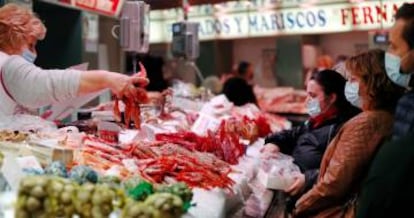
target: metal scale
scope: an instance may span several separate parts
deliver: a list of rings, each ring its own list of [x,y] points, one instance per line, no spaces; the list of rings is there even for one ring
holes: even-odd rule
[[[119,40],[120,45],[123,51],[128,52],[132,54],[133,62],[133,72],[137,72],[137,55],[142,54],[146,54],[149,49],[149,43],[150,21],[149,17],[150,13],[150,6],[142,1],[134,1],[130,0],[125,2],[121,13],[120,20],[120,24],[116,26],[112,29],[112,35]],[[119,38],[114,32],[116,28],[119,28]]]
[[[193,22],[188,22],[188,13],[189,5],[188,0],[183,0],[183,8],[184,20],[179,22],[173,23],[172,26],[172,42],[171,47],[172,55],[177,58],[183,58],[187,66],[189,66],[195,70],[196,74],[202,84],[204,77],[195,63],[195,61],[199,56],[200,51],[199,46],[199,39],[198,35],[199,31],[199,23]]]

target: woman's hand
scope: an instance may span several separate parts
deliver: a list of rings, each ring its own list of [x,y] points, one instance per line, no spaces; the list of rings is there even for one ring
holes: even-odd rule
[[[293,196],[297,194],[301,191],[302,191],[305,186],[305,175],[301,173],[298,173],[293,176],[294,181],[292,185],[284,191],[292,196]]]
[[[131,76],[129,76],[121,74],[116,74],[118,75],[112,75],[112,77],[109,82],[110,84],[109,86],[114,94],[120,99],[123,97],[130,98],[135,98],[140,95],[142,91],[142,87],[144,87],[148,85],[149,81],[146,77],[142,77],[137,75]]]

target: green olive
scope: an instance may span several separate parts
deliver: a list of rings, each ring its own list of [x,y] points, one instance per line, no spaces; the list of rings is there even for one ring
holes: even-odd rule
[[[100,197],[101,197],[102,202],[109,203],[107,202],[111,202],[114,196],[112,196],[110,192],[106,191],[102,192]]]
[[[36,181],[32,178],[28,177],[30,178],[27,178],[23,180],[22,179],[21,186],[24,189],[30,188],[29,189],[33,188],[36,184]]]
[[[141,214],[142,208],[145,206],[139,203],[137,203],[133,205],[129,208],[128,213],[131,217],[136,217]]]
[[[75,190],[75,187],[73,185],[69,184],[67,185],[65,185],[64,190],[65,191],[71,193]]]
[[[45,191],[42,186],[35,186],[31,191],[30,195],[31,195],[37,198],[41,198],[45,197],[47,193]]]
[[[82,188],[83,190],[91,192],[94,190],[95,186],[93,184],[87,183],[83,185]]]
[[[83,192],[79,192],[77,196],[78,200],[83,203],[87,203],[90,199],[90,192],[84,191]]]
[[[53,192],[54,193],[58,194],[58,193],[62,192],[64,187],[63,184],[60,183],[56,181],[53,181],[51,185]]]
[[[47,185],[48,179],[47,177],[41,176],[36,176],[38,177],[34,177],[35,182],[35,186],[36,185],[44,187]]]
[[[111,205],[109,204],[103,204],[105,205],[101,205],[101,208],[100,206],[102,214],[106,215],[107,217],[113,210],[113,209]]]
[[[72,217],[75,213],[75,209],[73,205],[68,205],[63,208],[64,212],[67,216],[68,217]]]
[[[26,208],[27,208],[29,212],[33,212],[39,209],[40,209],[41,205],[40,201],[37,199],[33,197],[29,197],[26,203]]]
[[[104,217],[99,206],[94,206],[92,209],[91,214],[92,212],[92,217],[95,218],[102,218]]]
[[[66,204],[70,204],[72,200],[71,197],[71,193],[67,192],[62,192],[61,197],[61,199],[62,203]]]
[[[29,218],[29,214],[24,210],[17,210],[15,216],[15,218]]]
[[[100,194],[96,192],[92,195],[92,204],[97,205],[103,204],[101,203],[104,202]]]

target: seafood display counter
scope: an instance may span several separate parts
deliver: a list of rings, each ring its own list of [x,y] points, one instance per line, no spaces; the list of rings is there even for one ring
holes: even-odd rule
[[[88,123],[88,130],[70,126],[59,128],[53,123],[31,116],[15,116],[7,120],[0,121],[0,163],[2,163],[0,181],[1,195],[0,216],[33,217],[207,217],[229,217],[243,211],[246,201],[253,192],[251,182],[256,176],[259,162],[260,148],[263,144],[262,138],[271,132],[275,132],[290,128],[291,124],[284,118],[260,111],[255,105],[235,107],[223,96],[218,96],[205,100],[187,100],[186,106],[176,104],[178,96],[171,92],[163,95],[164,101],[161,107],[155,107],[158,111],[141,112],[140,117],[133,117],[134,126],[120,124],[124,121],[129,124],[131,119],[119,119],[122,113],[132,117],[139,112],[116,102],[116,112],[112,112],[114,102],[95,108]],[[152,107],[142,106],[144,110]]]

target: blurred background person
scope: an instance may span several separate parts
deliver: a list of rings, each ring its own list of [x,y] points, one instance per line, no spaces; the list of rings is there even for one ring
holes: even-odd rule
[[[236,75],[228,79],[224,84],[222,93],[232,102],[237,106],[241,106],[248,103],[252,103],[257,105],[257,101],[256,97],[254,93],[252,84],[254,75],[253,65],[250,62],[243,61],[238,64]]]
[[[215,76],[209,76],[205,78],[202,84],[203,87],[211,91],[212,94],[217,95],[221,93],[223,88],[223,84],[221,82],[219,77]]]

